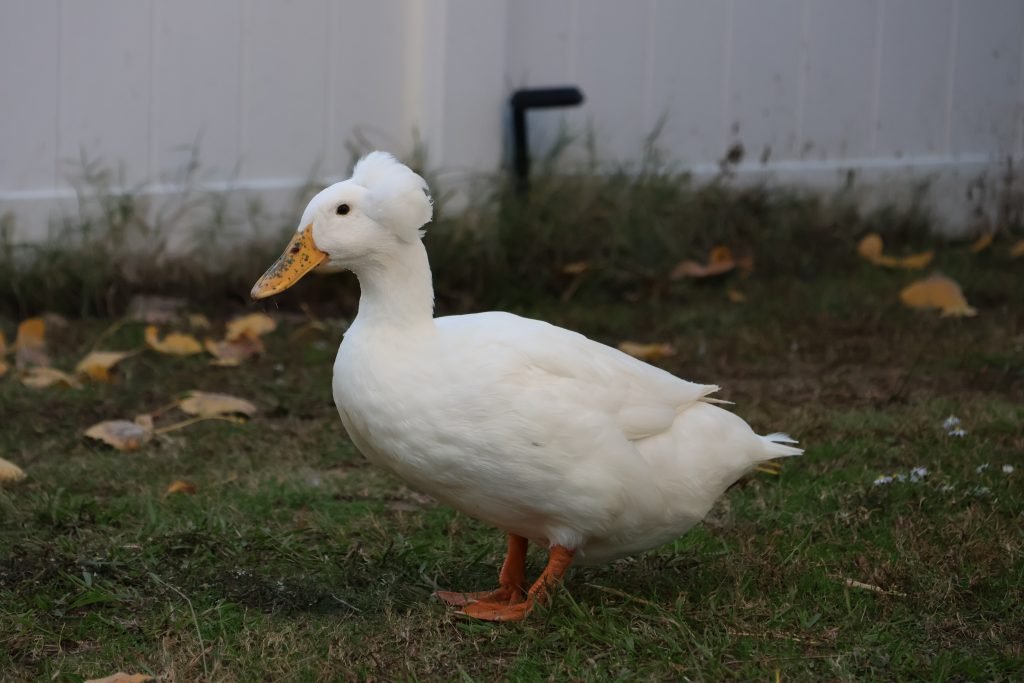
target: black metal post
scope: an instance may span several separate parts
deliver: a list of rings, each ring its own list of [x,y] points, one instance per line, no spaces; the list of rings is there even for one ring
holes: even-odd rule
[[[549,88],[521,89],[514,92],[509,100],[512,109],[513,167],[517,180],[517,188],[523,196],[529,192],[529,179],[530,163],[526,114],[529,109],[577,106],[584,101],[583,94],[576,86]]]

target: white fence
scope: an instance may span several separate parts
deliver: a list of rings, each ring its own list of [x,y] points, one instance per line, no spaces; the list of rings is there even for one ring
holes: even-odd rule
[[[878,179],[892,173],[915,180],[936,173],[949,209],[963,213],[962,193],[948,191],[1024,150],[1024,0],[0,0],[0,213],[14,211],[20,235],[41,235],[48,214],[69,209],[72,163],[82,155],[123,166],[125,184],[161,183],[197,140],[205,180],[272,197],[300,186],[315,167],[324,179],[342,174],[351,160],[345,146],[359,131],[376,144],[401,154],[410,150],[415,129],[426,144],[433,164],[454,172],[496,169],[502,161],[508,94],[517,87],[576,84],[587,96],[582,108],[530,115],[541,146],[564,119],[577,130],[592,125],[604,158],[631,159],[641,154],[643,138],[665,117],[661,143],[671,156],[701,172],[711,171],[730,145],[739,141],[747,152],[743,171],[780,173],[802,181],[832,183],[848,167]]]

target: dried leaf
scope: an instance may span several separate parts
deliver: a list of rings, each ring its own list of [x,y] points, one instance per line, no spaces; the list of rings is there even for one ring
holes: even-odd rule
[[[857,249],[857,253],[863,258],[869,261],[873,262],[882,255],[884,246],[881,236],[876,233],[870,233],[863,238],[858,244]]]
[[[77,379],[70,375],[64,372],[54,368],[44,367],[33,367],[24,371],[21,377],[22,384],[29,387],[39,389],[46,388],[59,385],[64,387],[77,388],[81,386]]]
[[[50,360],[45,350],[45,336],[46,324],[43,318],[37,318],[26,319],[19,325],[14,345],[15,353],[15,365],[19,368],[40,367],[49,366]]]
[[[685,260],[676,265],[669,275],[670,280],[676,280],[684,278],[703,278],[717,276],[728,272],[737,267],[730,248],[720,245],[713,248],[710,253],[707,265],[702,264],[692,260]]]
[[[995,232],[986,232],[979,237],[975,242],[970,245],[969,250],[972,253],[978,253],[988,248],[993,243],[995,236]]]
[[[9,369],[9,365],[4,361],[0,358],[0,379],[7,373]]]
[[[30,347],[28,346],[43,347],[45,344],[45,335],[46,325],[43,318],[38,317],[24,320],[19,325],[15,342],[15,348]]]
[[[204,342],[205,349],[215,357],[213,364],[223,366],[235,366],[257,354],[262,354],[265,350],[262,340],[258,337],[242,336],[234,340],[227,340],[218,341],[207,338]]]
[[[20,467],[0,457],[0,485],[15,483],[25,478],[25,473]]]
[[[192,391],[188,396],[180,401],[179,407],[186,413],[203,417],[223,416],[237,414],[253,417],[259,409],[252,402],[226,394]]]
[[[577,261],[566,264],[561,268],[561,273],[568,275],[580,275],[590,270],[590,263],[584,259],[580,261]]]
[[[257,338],[275,330],[277,325],[273,318],[263,313],[253,313],[231,320],[227,325],[225,339],[229,341],[233,341],[243,337]]]
[[[1014,244],[1010,247],[1009,254],[1011,258],[1017,258],[1024,257],[1024,240],[1019,240]]]
[[[76,365],[75,373],[89,378],[98,382],[107,382],[111,380],[110,371],[117,363],[130,356],[135,352],[101,351],[92,351]]]
[[[618,349],[634,357],[647,361],[654,361],[676,355],[676,351],[672,345],[668,343],[655,343],[647,344],[628,341],[624,341],[619,344]]]
[[[740,291],[733,288],[729,288],[726,293],[729,301],[733,303],[742,303],[746,301],[747,297]]]
[[[203,349],[202,345],[191,335],[178,332],[172,332],[162,339],[158,339],[158,332],[156,326],[151,325],[145,328],[145,340],[147,345],[154,350],[165,354],[185,356],[201,353]]]
[[[136,423],[125,420],[112,420],[98,423],[87,429],[84,433],[86,437],[102,441],[115,448],[122,451],[135,451],[152,439],[153,431]]]
[[[196,486],[194,484],[181,480],[176,480],[168,486],[165,492],[165,495],[169,495],[178,493],[191,494],[195,494],[197,490]]]
[[[883,254],[883,239],[876,233],[870,233],[859,242],[857,252],[861,257],[875,265],[885,267],[909,269],[923,269],[933,260],[935,252],[931,250],[905,257],[891,257]]]
[[[189,325],[192,329],[201,330],[209,329],[212,326],[209,320],[204,314],[190,314],[188,317],[188,321]]]
[[[900,293],[900,298],[904,304],[912,308],[940,308],[943,316],[974,316],[977,312],[975,308],[969,306],[959,285],[953,280],[940,274],[934,274],[927,278],[915,281],[903,289]]]
[[[934,257],[934,251],[928,251],[904,257],[893,257],[884,255],[879,257],[874,263],[881,266],[895,268],[899,268],[911,270],[917,270],[925,268],[930,264]]]
[[[119,672],[102,678],[85,680],[85,683],[145,683],[149,681],[154,681],[153,677],[143,674],[129,674],[122,672]]]

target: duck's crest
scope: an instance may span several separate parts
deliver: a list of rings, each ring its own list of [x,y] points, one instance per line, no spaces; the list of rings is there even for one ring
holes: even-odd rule
[[[410,241],[419,238],[422,234],[420,228],[430,221],[432,216],[432,203],[425,180],[387,152],[373,151],[359,160],[353,171],[352,180],[370,191],[368,211],[376,221],[389,225],[403,240]]]

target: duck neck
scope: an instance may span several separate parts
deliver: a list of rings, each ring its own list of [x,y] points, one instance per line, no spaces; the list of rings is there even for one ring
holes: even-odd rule
[[[417,239],[414,243],[404,244],[385,259],[370,261],[354,272],[360,283],[361,293],[356,323],[378,326],[386,325],[407,329],[433,325],[433,309],[434,303],[431,273],[426,251],[421,241]]]

